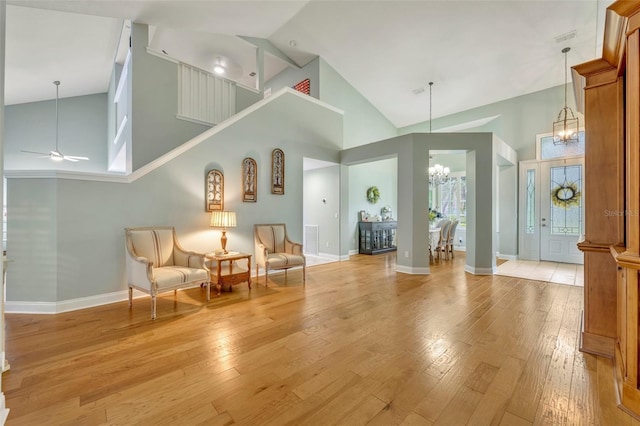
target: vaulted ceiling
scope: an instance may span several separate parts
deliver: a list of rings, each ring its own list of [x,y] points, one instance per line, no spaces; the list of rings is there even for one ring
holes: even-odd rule
[[[429,113],[428,82],[433,81],[432,114],[435,118],[562,84],[565,77],[563,48],[569,46],[569,66],[600,57],[605,8],[612,2],[594,0],[414,1],[229,1],[151,0],[129,1],[85,0],[8,0],[7,12],[5,104],[13,104],[55,98],[54,80],[61,80],[60,97],[106,92],[123,24],[127,20],[152,25],[151,47],[204,68],[211,66],[217,61],[226,61],[230,78],[252,85],[250,73],[256,71],[254,48],[238,36],[267,39],[301,67],[319,55],[398,127],[426,121]],[[267,55],[266,71],[268,77],[287,66],[286,62]]]

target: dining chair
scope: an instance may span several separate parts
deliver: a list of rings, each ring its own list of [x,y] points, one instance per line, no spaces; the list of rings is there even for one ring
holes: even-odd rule
[[[441,258],[441,254],[444,253],[446,259],[448,258],[446,249],[447,245],[449,229],[452,221],[447,220],[441,221],[439,240],[435,249],[439,261]]]
[[[455,233],[459,222],[458,220],[454,220],[451,224],[449,228],[446,249],[447,249],[447,253],[451,252],[451,257],[453,260],[454,256],[454,250],[453,250],[455,238]]]

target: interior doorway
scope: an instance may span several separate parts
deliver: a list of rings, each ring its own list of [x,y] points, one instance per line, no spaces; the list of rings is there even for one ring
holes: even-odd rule
[[[305,157],[303,163],[303,245],[308,266],[336,261],[340,260],[340,228],[339,223],[340,201],[340,169],[337,163]]]

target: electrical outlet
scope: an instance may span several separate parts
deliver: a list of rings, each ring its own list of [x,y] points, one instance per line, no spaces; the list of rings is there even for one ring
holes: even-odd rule
[[[329,242],[328,241],[325,243],[326,247],[329,247]]]
[[[409,251],[405,251],[404,254],[405,258],[409,258]]]

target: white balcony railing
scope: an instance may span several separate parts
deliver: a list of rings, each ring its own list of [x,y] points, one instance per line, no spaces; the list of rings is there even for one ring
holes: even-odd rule
[[[236,84],[231,81],[218,77],[204,70],[180,63],[178,69],[178,117],[213,125],[220,123],[236,113]]]

